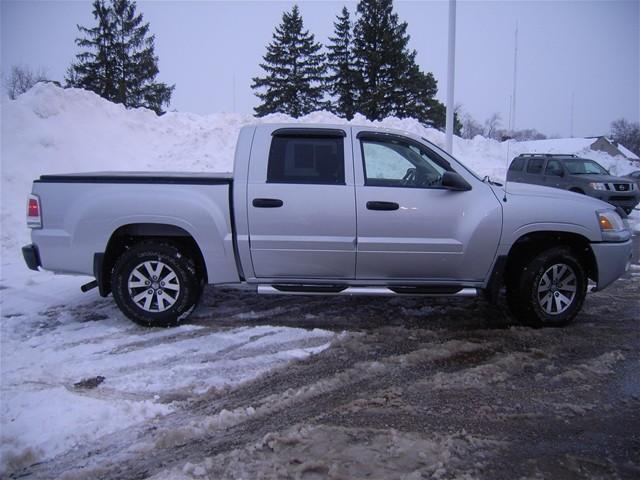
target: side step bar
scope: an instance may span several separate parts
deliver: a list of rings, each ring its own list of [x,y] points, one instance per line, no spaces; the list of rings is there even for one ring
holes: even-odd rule
[[[401,295],[438,297],[445,296],[468,297],[474,297],[478,295],[478,289],[469,287],[445,286],[405,286],[391,287],[377,286],[361,287],[357,286],[311,285],[258,285],[257,290],[257,294],[274,295],[320,295],[361,296],[397,296]]]

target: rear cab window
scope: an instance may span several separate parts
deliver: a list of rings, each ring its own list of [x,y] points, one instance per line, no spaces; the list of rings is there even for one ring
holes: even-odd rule
[[[337,134],[331,135],[330,133],[325,135],[283,134],[274,135],[272,139],[268,158],[267,183],[287,183],[341,185],[345,185],[344,146],[344,137]]]

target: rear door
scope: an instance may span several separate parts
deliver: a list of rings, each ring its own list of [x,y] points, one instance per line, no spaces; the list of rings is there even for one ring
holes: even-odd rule
[[[560,160],[551,158],[547,162],[544,172],[544,185],[546,186],[558,188],[563,188],[564,179],[563,178],[563,168],[562,164]]]
[[[523,178],[522,182],[525,183],[544,185],[543,177],[546,159],[546,158],[541,156],[539,157],[529,157],[526,168],[523,174]]]
[[[339,129],[281,128],[274,127],[256,129],[251,156],[247,189],[247,201],[250,249],[254,273],[257,278],[318,278],[351,279],[355,276],[356,213],[350,128]]]

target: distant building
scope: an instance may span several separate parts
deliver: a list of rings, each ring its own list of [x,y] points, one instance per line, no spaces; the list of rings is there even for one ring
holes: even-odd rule
[[[600,136],[598,137],[588,137],[587,140],[595,140],[590,147],[593,150],[605,152],[612,156],[621,155],[631,160],[640,160],[640,158],[621,144],[620,144],[605,136]]]

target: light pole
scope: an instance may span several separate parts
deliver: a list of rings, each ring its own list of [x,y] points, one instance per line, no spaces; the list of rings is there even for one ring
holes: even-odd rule
[[[510,133],[513,133],[516,129],[516,108],[517,86],[517,71],[518,49],[518,23],[516,22],[515,32],[514,47],[514,59],[513,82],[513,89],[511,110],[510,127]]]
[[[455,66],[455,38],[456,16],[456,0],[449,0],[449,25],[448,48],[448,64],[447,87],[446,123],[446,149],[451,155],[453,152],[453,139],[454,117],[454,88]]]

